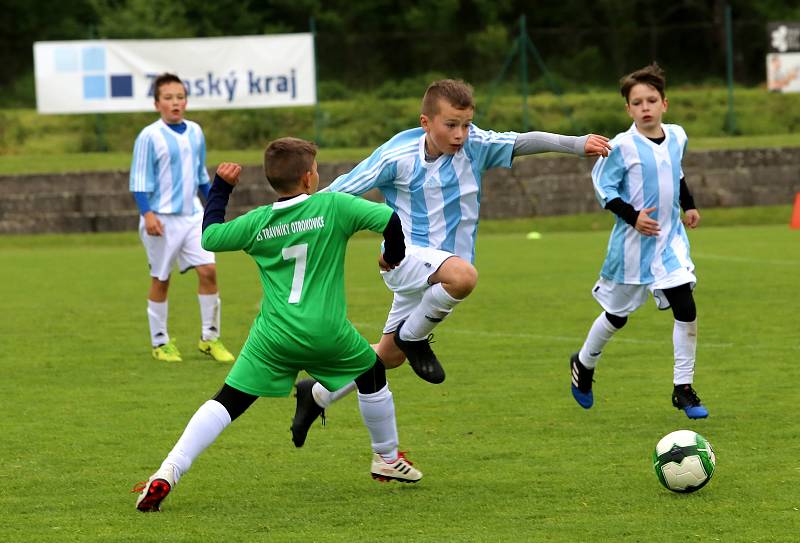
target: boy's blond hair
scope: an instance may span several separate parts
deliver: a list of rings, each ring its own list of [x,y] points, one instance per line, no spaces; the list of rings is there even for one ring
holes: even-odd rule
[[[317,153],[317,148],[315,144],[309,141],[292,137],[284,137],[273,141],[266,148],[264,154],[264,167],[265,175],[271,186],[279,193],[288,193],[298,186],[302,176],[311,170]]]
[[[624,76],[620,80],[620,92],[627,102],[632,88],[638,84],[645,84],[654,87],[659,93],[662,99],[665,98],[665,92],[666,80],[663,69],[655,62],[649,65]]]
[[[457,109],[474,109],[473,89],[470,85],[461,80],[446,79],[432,82],[427,89],[422,101],[421,113],[429,117],[432,117],[439,113],[439,100],[442,99]]]

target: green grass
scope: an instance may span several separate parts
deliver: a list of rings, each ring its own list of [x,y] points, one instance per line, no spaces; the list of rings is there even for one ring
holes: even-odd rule
[[[0,397],[5,408],[0,443],[0,538],[4,541],[70,542],[75,541],[430,541],[510,542],[639,541],[795,541],[800,520],[798,492],[796,392],[800,376],[796,302],[800,233],[781,225],[700,228],[690,234],[699,280],[696,292],[700,329],[695,386],[712,414],[706,421],[690,421],[670,405],[672,317],[647,303],[607,348],[596,375],[594,409],[580,410],[569,394],[568,356],[579,347],[599,309],[590,296],[607,242],[607,231],[547,232],[538,241],[527,241],[515,224],[485,223],[478,249],[479,286],[437,331],[435,347],[449,374],[443,385],[420,382],[406,366],[390,372],[402,445],[426,476],[418,485],[381,485],[368,478],[369,444],[353,396],[330,408],[327,427],[315,426],[304,449],[292,447],[289,430],[293,399],[261,399],[196,461],[158,514],[137,514],[129,488],[156,469],[197,407],[219,388],[228,370],[192,350],[199,328],[194,276],[175,276],[170,297],[170,328],[185,356],[183,364],[159,364],[149,357],[145,301],[148,281],[144,256],[135,234],[0,237],[4,324],[0,329]],[[676,495],[661,488],[650,466],[650,454],[659,437],[679,428],[692,428],[712,441],[718,456],[717,471],[709,485],[693,495]],[[375,271],[376,236],[352,240],[346,276],[350,318],[369,339],[377,339],[391,298]],[[244,254],[222,254],[218,259],[223,301],[223,335],[229,347],[238,353],[256,309],[260,288],[252,262]]]
[[[52,153],[10,155],[0,156],[0,175],[15,175],[35,173],[53,173],[112,170],[126,170],[130,168],[131,154],[126,152]],[[800,134],[780,134],[776,135],[698,138],[691,140],[691,150],[743,149],[800,146]],[[261,165],[263,158],[263,150],[209,150],[207,163],[212,166],[224,161],[230,161],[248,165]],[[373,149],[364,148],[322,148],[317,159],[322,162],[349,161],[358,161],[368,156]]]

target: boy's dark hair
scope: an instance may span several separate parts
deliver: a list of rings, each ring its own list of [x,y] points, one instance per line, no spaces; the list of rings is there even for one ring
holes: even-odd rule
[[[284,137],[273,141],[266,148],[264,154],[264,167],[265,175],[271,186],[279,193],[291,192],[299,183],[301,177],[307,172],[311,171],[317,152],[317,146],[312,142],[292,137]]]
[[[182,81],[177,75],[170,73],[163,73],[156,77],[153,84],[154,98],[155,101],[158,101],[160,93],[160,87],[166,84],[173,83],[179,83],[183,86],[185,92],[185,86]]]
[[[439,100],[444,99],[452,106],[458,109],[474,109],[473,89],[470,85],[461,80],[446,79],[432,82],[427,89],[422,101],[421,113],[429,117],[432,117],[439,113]]]
[[[627,102],[632,88],[637,84],[646,84],[655,88],[659,93],[662,99],[665,98],[665,91],[666,81],[663,69],[655,62],[649,65],[624,76],[620,80],[620,92]]]

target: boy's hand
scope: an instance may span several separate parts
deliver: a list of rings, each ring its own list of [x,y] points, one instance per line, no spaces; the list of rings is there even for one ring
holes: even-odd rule
[[[600,135],[591,134],[590,133],[585,145],[584,150],[586,156],[600,156],[607,157],[611,149],[608,138]]]
[[[378,261],[380,269],[385,272],[395,268],[397,266],[388,263],[385,260],[382,253],[381,255],[380,253]]]
[[[235,187],[239,181],[239,177],[242,167],[238,163],[224,162],[217,167],[216,174],[226,182]]]
[[[697,209],[692,209],[685,211],[683,219],[682,219],[685,226],[694,229],[699,225],[700,219],[700,215]]]
[[[643,235],[648,236],[657,236],[660,232],[659,224],[655,219],[650,218],[648,214],[656,210],[655,206],[650,208],[643,209],[640,211],[636,222],[635,229]]]
[[[147,234],[151,236],[163,236],[163,224],[159,221],[154,212],[148,210],[143,216],[145,222],[145,226]]]

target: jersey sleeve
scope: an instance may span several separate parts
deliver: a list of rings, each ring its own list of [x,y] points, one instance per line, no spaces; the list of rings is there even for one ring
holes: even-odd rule
[[[210,178],[206,166],[206,146],[204,134],[198,124],[198,154],[197,177],[199,185],[205,185],[210,183]]]
[[[614,145],[608,157],[600,157],[596,163],[592,170],[592,179],[597,199],[602,207],[605,208],[607,203],[616,198],[622,198],[622,184],[625,177],[626,169],[624,159],[620,145]]]
[[[320,192],[341,192],[354,195],[361,195],[374,188],[392,185],[397,173],[396,162],[390,159],[385,152],[388,144],[384,144],[373,152],[369,157],[358,164],[354,169],[347,173],[339,176],[327,187]]]
[[[486,170],[495,167],[501,167],[510,168],[512,163],[514,145],[518,135],[516,132],[499,132],[483,130],[474,125],[470,125],[469,137],[465,147],[472,161],[477,164],[480,170]]]
[[[257,233],[259,221],[262,217],[262,208],[257,208],[228,222],[211,224],[206,227],[202,234],[201,245],[206,251],[219,252],[243,250],[247,251],[252,245]]]
[[[688,136],[685,131],[682,127],[676,125],[679,130],[680,135],[682,140],[681,151],[681,164],[680,175],[683,179],[685,176],[684,172],[682,168],[682,162],[685,157],[688,144]]]
[[[129,180],[129,190],[132,192],[140,192],[149,193],[155,191],[155,150],[151,139],[146,132],[142,132],[136,139],[134,147]]]
[[[394,211],[386,205],[345,194],[335,194],[336,199],[337,221],[348,237],[361,230],[370,230],[377,233],[382,233],[386,227]]]

